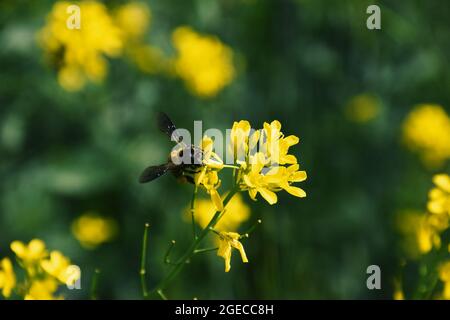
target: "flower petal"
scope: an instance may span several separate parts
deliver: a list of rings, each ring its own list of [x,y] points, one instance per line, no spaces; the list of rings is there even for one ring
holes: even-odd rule
[[[261,195],[268,203],[272,205],[276,203],[277,203],[277,195],[273,192],[266,188],[258,188],[257,191],[261,193]]]
[[[288,186],[284,188],[287,192],[294,196],[302,198],[302,197],[306,197],[306,194],[304,190],[300,188],[292,186]]]
[[[446,174],[438,174],[434,176],[433,179],[434,184],[443,190],[449,193],[450,193],[450,176],[449,176]]]
[[[216,189],[212,189],[208,192],[210,192],[211,200],[213,203],[215,207],[216,211],[223,211],[223,203],[221,198],[219,194]]]

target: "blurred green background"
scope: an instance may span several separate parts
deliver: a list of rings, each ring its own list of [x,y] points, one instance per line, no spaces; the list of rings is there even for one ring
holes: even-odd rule
[[[223,273],[223,261],[213,253],[196,256],[165,292],[169,298],[310,299],[381,298],[390,299],[401,258],[400,237],[394,225],[395,213],[408,207],[422,210],[425,206],[432,173],[450,168],[429,169],[401,144],[401,123],[414,105],[427,102],[439,104],[449,111],[450,66],[448,62],[450,5],[445,1],[402,1],[234,0],[206,1],[202,0],[146,1],[151,11],[151,26],[144,39],[161,48],[168,55],[172,53],[171,32],[180,25],[189,25],[199,33],[215,35],[233,50],[236,74],[232,82],[212,98],[201,98],[191,93],[178,78],[147,74],[125,59],[108,59],[109,70],[101,84],[86,84],[82,91],[68,92],[58,84],[56,69],[46,62],[43,51],[36,41],[36,34],[44,25],[54,1],[0,1],[0,257],[12,255],[8,245],[14,240],[43,239],[49,248],[60,250],[82,269],[82,290],[62,290],[66,298],[87,298],[94,268],[100,268],[99,299],[141,299],[138,270],[144,222],[150,223],[148,276],[152,288],[168,270],[162,259],[171,239],[178,241],[173,254],[181,253],[191,240],[191,227],[180,218],[191,198],[192,186],[179,184],[169,174],[150,184],[140,185],[136,179],[146,166],[164,162],[172,144],[155,126],[155,111],[165,111],[179,127],[192,129],[194,120],[203,120],[204,128],[230,128],[234,121],[246,119],[255,127],[261,127],[264,121],[280,120],[285,133],[300,136],[300,144],[292,149],[309,178],[299,185],[307,192],[307,198],[301,200],[280,192],[278,205],[270,206],[264,201],[252,202],[245,193],[244,198],[253,213],[243,229],[260,217],[264,222],[244,244],[251,263],[243,265],[234,254],[232,271]],[[119,229],[116,239],[93,250],[85,250],[72,235],[70,227],[73,220],[88,210],[117,220]],[[377,101],[376,115],[368,121],[354,122],[345,114],[350,100],[361,94],[368,94]],[[382,290],[369,291],[366,287],[366,267],[372,264],[380,265],[382,272]],[[366,29],[366,6],[376,3],[381,7],[382,30]],[[103,1],[111,11],[127,1]]]

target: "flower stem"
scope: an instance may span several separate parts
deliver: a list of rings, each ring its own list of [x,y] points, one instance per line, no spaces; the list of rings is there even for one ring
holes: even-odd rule
[[[145,226],[142,245],[141,265],[140,270],[140,274],[142,291],[143,297],[146,299],[148,296],[148,292],[146,278],[146,266],[147,246],[148,232],[149,224],[147,223],[146,222]]]
[[[195,222],[195,204],[198,188],[197,184],[196,186],[195,184],[193,195],[191,200],[191,204],[190,208],[191,214],[192,223],[193,233],[194,239],[197,239],[197,236]]]
[[[92,279],[91,286],[90,295],[92,300],[96,300],[97,298],[97,292],[98,282],[100,274],[100,270],[99,269],[95,269],[94,272]]]
[[[167,264],[171,264],[170,258],[170,254],[176,242],[175,240],[172,240],[167,251],[166,252],[165,256],[164,257],[164,263]]]
[[[168,299],[165,295],[162,290],[157,290],[158,295],[160,296],[162,300],[168,300]]]
[[[150,292],[160,294],[159,292],[166,288],[169,283],[175,278],[182,269],[186,263],[186,262],[190,260],[195,251],[201,242],[215,225],[216,225],[220,217],[222,211],[217,211],[206,227],[199,233],[197,238],[193,242],[180,259],[178,264],[174,266],[172,270],[168,273],[166,277],[162,279],[160,283]],[[229,202],[237,191],[236,189],[231,190],[223,201],[224,205],[224,209]]]
[[[214,251],[218,250],[218,247],[215,247],[211,248],[206,248],[198,249],[194,250],[194,254],[203,253],[207,252]]]

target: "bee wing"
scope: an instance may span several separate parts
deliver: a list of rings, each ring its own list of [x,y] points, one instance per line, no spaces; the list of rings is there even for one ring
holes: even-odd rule
[[[150,166],[145,169],[142,173],[139,178],[139,183],[144,183],[149,182],[157,178],[166,173],[169,169],[169,165],[168,164],[164,164],[162,165],[154,166]]]
[[[172,137],[173,137],[175,141],[179,143],[182,141],[182,137],[177,134],[176,131],[176,127],[171,120],[165,113],[161,112],[159,112],[157,116],[157,120],[158,128],[164,133],[172,139]]]

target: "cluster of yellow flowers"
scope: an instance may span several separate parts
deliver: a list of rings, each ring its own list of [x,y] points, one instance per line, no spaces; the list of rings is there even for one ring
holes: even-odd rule
[[[184,26],[178,28],[173,32],[172,37],[173,45],[177,51],[177,55],[173,62],[176,75],[185,81],[187,87],[195,94],[202,97],[210,97],[215,95],[233,80],[235,73],[233,62],[233,51],[226,45],[221,42],[217,37],[199,34],[189,27]]]
[[[118,7],[114,15],[117,25],[121,30],[124,36],[125,48],[125,53],[128,57],[142,72],[150,74],[156,74],[162,72],[167,72],[170,70],[169,61],[164,55],[161,49],[146,42],[144,36],[149,30],[151,19],[151,11],[147,4],[140,2],[131,2]]]
[[[68,28],[66,24],[70,16],[66,10],[72,3],[61,1],[56,2],[47,18],[47,23],[39,32],[38,39],[48,58],[58,70],[58,82],[65,89],[69,91],[77,91],[83,88],[88,81],[97,82],[103,80],[107,72],[107,62],[106,57],[118,57],[124,54],[143,72],[151,74],[163,73],[177,76],[183,80],[192,93],[202,98],[214,96],[233,80],[235,73],[233,62],[233,51],[216,37],[208,35],[199,34],[191,28],[185,26],[177,28],[173,31],[172,40],[176,52],[175,57],[171,58],[166,57],[160,48],[146,43],[144,35],[148,32],[151,20],[151,9],[143,2],[129,2],[118,7],[111,13],[104,4],[93,0],[77,2],[80,9],[80,28]]]
[[[123,35],[121,29],[117,27],[107,9],[103,4],[95,1],[83,1],[79,3],[81,18],[81,28],[69,29],[66,24],[69,17],[67,9],[72,3],[63,1],[55,2],[51,12],[47,18],[47,23],[39,33],[38,38],[41,45],[50,59],[58,69],[58,81],[63,88],[69,91],[76,91],[82,88],[88,80],[98,82],[105,77],[107,70],[107,64],[105,56],[116,57],[121,54],[124,44]]]
[[[442,173],[434,175],[432,180],[434,185],[429,192],[426,213],[413,210],[405,211],[398,215],[398,225],[399,229],[403,235],[403,248],[408,258],[417,259],[423,259],[424,255],[433,254],[436,258],[431,259],[427,258],[427,261],[435,261],[430,269],[438,268],[439,277],[443,284],[443,290],[441,295],[432,295],[436,298],[450,299],[450,261],[439,264],[446,252],[450,252],[450,245],[445,244],[445,238],[441,235],[449,230],[450,214],[450,175]],[[394,283],[394,299],[404,299],[400,281],[396,280]],[[435,286],[429,288],[433,293]]]
[[[285,137],[281,130],[281,123],[276,120],[269,123],[264,123],[263,129],[251,132],[250,124],[246,121],[234,122],[231,134],[231,142],[230,147],[236,157],[236,163],[240,165],[237,175],[237,183],[242,191],[248,191],[250,198],[255,201],[258,193],[271,205],[277,203],[277,197],[276,192],[284,190],[294,196],[301,198],[307,196],[303,189],[293,186],[292,184],[306,180],[307,176],[305,171],[299,171],[299,165],[295,156],[288,153],[290,147],[299,143],[299,138],[293,135]],[[244,158],[238,151],[244,149]],[[256,150],[257,148],[257,152],[251,153]]]
[[[425,164],[431,167],[440,167],[446,160],[450,159],[450,118],[441,106],[432,104],[423,104],[418,106],[408,115],[403,124],[403,140],[409,149],[419,154]]]
[[[121,30],[124,36],[128,41],[137,42],[141,41],[143,37],[147,31],[150,25],[151,19],[151,12],[149,8],[145,3],[139,2],[131,2],[123,5],[118,8],[115,13],[114,16],[116,23]]]
[[[116,234],[118,229],[117,224],[115,220],[109,218],[105,218],[93,212],[89,212],[82,215],[73,221],[71,228],[73,234],[83,247],[87,249],[93,249],[106,242],[110,241]]]
[[[74,285],[76,281],[80,279],[80,270],[76,265],[71,265],[70,260],[58,251],[54,251],[48,252],[44,242],[38,239],[33,239],[27,244],[17,241],[12,242],[10,246],[12,250],[15,254],[20,267],[25,271],[26,277],[23,282],[18,283],[11,260],[8,258],[3,258],[0,262],[0,288],[4,297],[9,298],[12,294],[14,289],[17,295],[28,300],[39,300],[62,299],[62,296],[54,296],[60,285]]]
[[[417,233],[419,248],[422,253],[426,253],[435,248],[439,248],[441,245],[441,241],[440,234],[449,227],[450,211],[450,176],[446,174],[438,174],[433,177],[433,182],[436,186],[429,191],[429,198],[427,206],[428,212],[421,221]]]
[[[307,176],[305,171],[299,171],[299,165],[295,156],[289,153],[290,147],[295,145],[299,142],[299,138],[293,135],[285,137],[281,130],[281,123],[275,120],[270,123],[264,123],[263,128],[259,130],[252,130],[249,121],[242,120],[233,124],[230,135],[230,143],[227,150],[233,156],[234,165],[226,166],[214,151],[214,142],[206,136],[202,141],[203,159],[203,169],[195,175],[194,179],[196,186],[201,186],[211,195],[211,202],[208,206],[203,202],[199,202],[200,214],[195,218],[202,227],[206,227],[208,223],[214,215],[214,210],[210,214],[205,213],[211,206],[218,212],[223,211],[223,200],[218,191],[221,182],[217,173],[225,167],[232,167],[234,171],[234,191],[247,191],[251,199],[256,201],[258,193],[271,205],[277,203],[278,199],[276,192],[283,190],[297,197],[305,197],[306,193],[301,188],[293,186],[293,183],[305,181]],[[239,240],[244,238],[233,230],[249,217],[248,209],[243,205],[241,198],[237,198],[227,208],[225,213],[220,217],[223,224],[217,224],[215,230],[219,238],[219,244],[218,255],[225,259],[225,272],[230,271],[230,264],[232,248],[239,250],[243,262],[248,262],[244,249]]]

